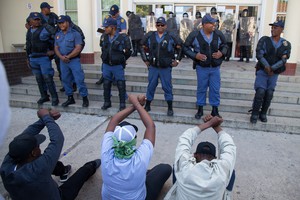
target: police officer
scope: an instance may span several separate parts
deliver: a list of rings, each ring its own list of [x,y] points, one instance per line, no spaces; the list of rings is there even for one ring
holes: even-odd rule
[[[134,57],[137,56],[137,52],[139,51],[140,47],[139,47],[141,39],[143,38],[144,34],[144,30],[143,30],[141,18],[133,12],[127,10],[126,15],[128,18],[128,23],[129,27],[128,30],[128,34],[131,38],[132,42],[133,50],[132,56]]]
[[[175,16],[173,12],[169,12],[169,19],[167,21],[167,30],[168,32],[172,32],[176,34],[178,34],[178,30],[176,17]]]
[[[187,56],[192,59],[196,62],[197,82],[197,101],[198,111],[195,116],[196,119],[200,119],[203,114],[203,106],[206,105],[206,92],[209,87],[209,102],[212,107],[211,115],[215,116],[219,116],[218,107],[220,103],[220,88],[221,84],[220,71],[220,66],[227,51],[227,47],[225,39],[223,34],[219,31],[215,30],[215,26],[216,20],[211,15],[207,14],[202,18],[202,28],[198,31],[193,31],[188,37],[185,42],[184,47],[184,51]]]
[[[62,104],[63,107],[66,107],[71,104],[75,104],[75,101],[73,97],[72,78],[72,74],[79,89],[79,93],[83,99],[82,107],[88,107],[89,105],[88,95],[88,91],[84,82],[84,73],[81,67],[80,58],[80,53],[82,49],[83,45],[83,39],[78,31],[77,31],[71,27],[67,16],[61,15],[58,19],[58,24],[60,31],[56,34],[55,39],[55,51],[56,55],[60,58],[60,61],[62,76],[63,85],[65,89],[65,92],[68,97],[67,101]]]
[[[122,33],[126,33],[127,31],[127,27],[126,20],[122,17],[120,16],[119,11],[119,7],[116,5],[112,5],[109,12],[109,15],[105,17],[105,18],[103,22],[104,25],[104,21],[108,19],[108,18],[112,18],[116,20],[117,22],[117,32]],[[96,83],[97,85],[101,85],[102,84],[104,80],[102,75],[98,81]]]
[[[56,90],[55,84],[53,80],[54,73],[54,69],[52,67],[50,56],[54,56],[53,45],[53,38],[55,31],[51,26],[47,25],[42,25],[41,21],[41,17],[40,13],[36,12],[31,12],[29,18],[31,27],[28,30],[26,37],[26,50],[29,64],[35,77],[38,84],[39,90],[41,97],[37,102],[40,105],[45,102],[50,101],[49,97],[47,93],[47,87],[51,95],[52,101],[52,106],[58,105],[59,101]]]
[[[51,26],[55,28],[56,27],[57,19],[58,21],[58,17],[54,12],[50,12],[52,11],[49,9],[54,8],[47,3],[48,2],[44,2],[40,4],[41,14],[43,18],[42,21],[42,23],[47,23]]]
[[[266,115],[272,99],[276,84],[279,74],[285,71],[285,65],[287,60],[290,56],[291,48],[291,44],[286,40],[280,36],[284,29],[284,21],[275,21],[274,23],[270,24],[271,28],[271,37],[263,36],[258,42],[256,50],[256,57],[258,61],[256,67],[256,77],[254,85],[254,88],[256,92],[253,102],[252,108],[252,112],[250,120],[251,123],[256,123],[258,118],[263,122],[267,122],[267,117]]]
[[[158,84],[159,77],[165,94],[165,100],[167,101],[168,107],[167,116],[173,116],[173,108],[172,104],[173,100],[172,85],[172,67],[176,67],[181,59],[181,55],[183,42],[176,34],[166,31],[166,21],[164,17],[159,17],[156,22],[157,31],[147,33],[142,40],[141,44],[143,45],[141,56],[148,68],[148,80],[147,95],[146,93],[147,100],[145,106],[146,111],[150,111],[151,109],[150,105],[152,100],[154,99],[154,95],[156,88]],[[149,56],[146,56],[145,51],[149,52]],[[178,52],[176,59],[175,57],[175,53]]]
[[[243,62],[243,58],[246,58],[246,62],[249,63],[250,51],[251,40],[249,32],[250,19],[248,16],[248,9],[244,9],[241,14],[241,16],[239,20],[239,25],[238,34],[240,50],[240,60],[237,62]]]
[[[103,76],[104,80],[103,81],[103,86],[104,90],[103,94],[104,98],[104,103],[101,109],[105,110],[111,107],[111,89],[112,81],[115,80],[119,91],[119,98],[120,102],[119,111],[123,110],[126,106],[125,102],[126,96],[126,88],[125,79],[124,68],[126,64],[126,60],[130,57],[132,52],[131,50],[131,46],[129,37],[124,33],[120,33],[117,29],[117,20],[111,17],[105,19],[103,25],[105,28],[105,33],[101,35],[100,42],[100,46],[102,49],[102,54],[101,56],[103,64],[102,63]]]

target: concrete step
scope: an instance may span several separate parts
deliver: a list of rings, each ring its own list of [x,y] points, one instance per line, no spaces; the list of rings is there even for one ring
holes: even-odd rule
[[[221,87],[221,99],[249,100],[252,101],[254,94],[254,89],[245,89],[227,88]],[[300,105],[300,91],[294,92],[288,92],[276,91],[273,98],[272,102],[277,103],[291,104],[295,104]],[[196,97],[196,90],[197,90],[195,85],[185,85],[177,84],[173,83],[173,93],[175,96],[180,95]],[[126,81],[127,89],[128,92],[135,92],[146,93],[147,89],[147,82],[142,82],[136,83],[139,78],[138,76],[135,76],[136,81],[132,80]],[[87,86],[89,90],[94,89],[99,90],[103,90],[103,86],[95,85],[96,79],[86,79],[85,81]],[[27,77],[22,79],[22,83],[29,85],[36,85],[35,77],[31,76],[32,77]],[[163,94],[163,91],[160,84],[159,84],[156,91],[156,94]],[[56,85],[59,86],[61,85],[58,78],[56,76]],[[117,87],[112,87],[112,90],[117,90]],[[133,79],[134,76],[128,78]],[[102,91],[101,92],[98,94],[102,94]]]
[[[268,123],[263,123],[259,122],[255,124],[250,124],[249,119],[250,115],[241,113],[221,112],[222,116],[224,120],[223,126],[226,127],[255,130],[266,131],[278,132],[283,133],[289,133],[300,134],[300,118],[291,118],[272,116],[268,116]],[[152,117],[155,121],[170,122],[178,123],[197,124],[201,120],[197,120],[194,118],[195,110],[193,109],[182,109],[178,108],[176,109],[173,117],[168,117],[166,114],[167,108],[165,107],[153,106],[151,111],[149,112]],[[115,114],[118,110],[118,106],[114,105],[106,111],[101,110],[99,104],[102,105],[102,102],[96,101],[90,101],[90,106],[87,108],[81,108],[82,101],[76,99],[76,104],[65,108],[58,106],[56,108],[61,111],[77,113],[90,114],[96,115],[111,116]],[[40,97],[32,95],[11,94],[11,106],[18,107],[23,107],[36,109],[39,107],[35,101]],[[136,112],[129,117],[139,119],[139,116]],[[42,107],[46,108],[50,108],[51,104],[47,102]],[[208,114],[210,112],[205,111],[204,114]]]
[[[246,100],[230,99],[222,98],[220,108],[219,106],[220,111],[236,113],[247,113],[251,108],[252,100]],[[297,104],[286,104],[282,107],[282,103],[272,103],[272,104],[269,110],[269,115],[276,116],[282,116],[287,117],[300,118],[300,106]],[[178,91],[184,94],[175,95],[173,104],[174,108],[181,108],[196,109],[196,99],[195,95],[189,95],[189,92],[184,93],[184,92],[190,90],[178,89]],[[37,86],[33,84],[28,85],[23,83],[22,85],[12,86],[11,91],[12,94],[39,96],[39,92]],[[89,99],[96,101],[103,101],[103,88],[93,89],[88,88],[89,95]],[[162,89],[158,87],[158,90],[155,96],[155,99],[152,103],[153,106],[159,106],[163,107],[166,106]],[[131,84],[130,82],[127,86],[128,90],[126,91],[129,93],[144,93],[142,86],[136,87]],[[111,101],[118,104],[119,100],[117,87],[113,87]],[[61,101],[65,101],[66,95],[62,92],[58,92],[58,95]],[[81,98],[78,91],[74,93],[74,97],[78,99],[82,99]],[[205,109],[209,110],[211,109],[208,105]],[[227,94],[233,94],[231,91]],[[144,86],[144,90],[146,90],[146,86]]]
[[[221,77],[224,78],[243,80],[247,79],[251,80],[253,86],[253,82],[255,78],[255,69],[254,67],[249,70],[242,70],[238,71],[235,69],[229,69],[225,67],[227,66],[222,66],[221,69]],[[196,71],[192,69],[191,65],[192,63],[190,62],[185,63],[187,64],[181,64],[177,67],[173,68],[172,74],[174,75],[187,76],[192,76],[196,77]],[[130,73],[130,72],[146,74],[148,73],[148,71],[144,63],[140,62],[131,62],[126,66],[125,71],[126,73]],[[86,74],[90,71],[101,74],[101,64],[83,64],[82,66]],[[279,76],[278,82],[283,82],[300,83],[300,77],[298,76]]]

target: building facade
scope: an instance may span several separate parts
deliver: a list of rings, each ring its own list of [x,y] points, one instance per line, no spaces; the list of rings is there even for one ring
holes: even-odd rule
[[[210,12],[212,7],[216,7],[218,20],[220,29],[224,21],[230,16],[235,25],[232,32],[232,40],[233,44],[232,49],[231,59],[239,59],[239,40],[238,36],[240,28],[240,19],[242,11],[248,9],[249,24],[250,44],[250,59],[255,61],[255,49],[258,39],[264,35],[270,35],[270,27],[268,24],[273,22],[277,19],[284,19],[286,24],[284,32],[284,37],[292,43],[292,54],[289,63],[295,66],[300,62],[300,38],[298,34],[300,27],[300,22],[297,18],[296,14],[300,5],[300,1],[296,0],[218,0],[211,1],[201,0],[141,0],[52,0],[47,2],[54,7],[50,10],[58,15],[63,14],[69,14],[73,21],[82,28],[86,38],[86,43],[83,54],[92,58],[95,52],[100,52],[99,44],[100,34],[95,31],[101,26],[103,19],[108,13],[111,5],[116,4],[120,6],[120,15],[127,19],[126,14],[127,10],[133,11],[137,14],[141,16],[145,27],[146,25],[146,18],[152,10],[157,17],[163,16],[167,18],[168,13],[172,11],[175,15],[178,22],[180,22],[183,13],[188,13],[190,19],[194,21],[197,10],[203,15]],[[26,30],[24,26],[26,18],[30,12],[36,11],[40,11],[39,7],[42,0],[29,1],[9,0],[2,0],[0,3],[0,53],[22,51],[22,46],[25,42],[25,38]]]

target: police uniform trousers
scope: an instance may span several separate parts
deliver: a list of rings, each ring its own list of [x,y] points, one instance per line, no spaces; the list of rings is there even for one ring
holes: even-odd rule
[[[196,104],[199,106],[205,106],[206,104],[206,97],[208,87],[209,89],[209,104],[212,106],[217,106],[217,108],[220,104],[220,92],[221,82],[220,71],[220,67],[202,67],[198,65],[196,66],[197,80],[197,100]]]
[[[153,66],[149,66],[148,69],[148,83],[147,92],[146,96],[147,100],[152,101],[154,98],[155,91],[158,84],[158,79],[160,79],[162,86],[162,88],[164,92],[164,96],[166,101],[173,101],[172,84],[172,67],[162,68],[158,68]]]
[[[270,90],[274,91],[276,86],[279,74],[274,74],[271,76],[270,76],[263,70],[258,70],[256,73],[256,77],[254,85],[254,89],[257,90],[259,88],[261,88],[265,90]]]
[[[80,58],[72,58],[69,63],[64,63],[61,59],[60,63],[62,78],[63,85],[65,89],[65,94],[68,96],[72,96],[73,94],[73,76],[77,86],[79,89],[79,94],[83,97],[89,96],[88,95],[88,91],[84,82],[84,73],[81,67]]]

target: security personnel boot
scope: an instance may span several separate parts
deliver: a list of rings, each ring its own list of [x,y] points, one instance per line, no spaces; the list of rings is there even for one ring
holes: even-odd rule
[[[52,106],[57,106],[59,104],[59,100],[57,99],[53,101],[52,102]]]
[[[62,107],[67,107],[68,105],[75,104],[75,100],[74,99],[72,94],[70,97],[69,95],[67,101],[62,104]]]
[[[83,97],[83,102],[82,107],[88,107],[89,105],[89,101],[87,96]]]
[[[37,101],[38,105],[41,105],[46,102],[50,101],[49,95],[48,95],[44,97],[42,97]]]
[[[172,101],[167,101],[168,105],[167,117],[168,116],[173,116],[174,114],[172,105]]]
[[[198,106],[198,111],[195,115],[196,120],[197,119],[200,119],[203,115],[203,106]]]
[[[259,118],[262,122],[267,122],[267,115],[263,113],[260,113]]]
[[[250,118],[250,122],[253,124],[257,123],[258,117],[259,116],[252,113],[251,117]]]
[[[212,110],[211,115],[213,116],[215,116],[222,117],[219,115],[218,108],[217,106],[212,106]]]
[[[150,108],[151,101],[147,100],[146,101],[145,107],[144,107],[147,112],[151,111],[151,106]]]
[[[105,110],[111,107],[111,102],[104,102],[103,106],[100,108],[103,110]]]
[[[101,78],[96,82],[97,85],[101,85],[103,82],[103,76],[99,77]]]

